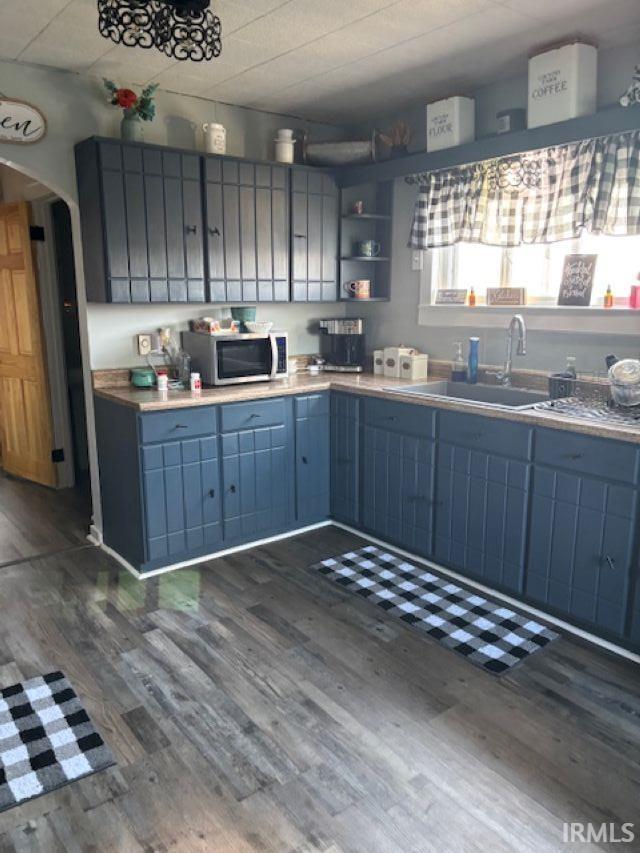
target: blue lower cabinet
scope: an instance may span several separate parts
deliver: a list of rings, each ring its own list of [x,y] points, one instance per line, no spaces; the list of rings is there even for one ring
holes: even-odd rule
[[[279,425],[226,433],[221,436],[222,458],[222,505],[225,545],[262,538],[285,530],[293,524],[293,472],[291,463],[292,433],[288,423]]]
[[[363,432],[362,497],[361,523],[366,529],[375,535],[422,555],[429,556],[432,552],[432,534],[434,474],[434,444],[433,439],[404,434],[365,422]]]
[[[441,440],[438,446],[436,473],[434,557],[438,560],[460,572],[488,584],[515,593],[522,593],[523,587],[527,526],[528,497],[530,480],[530,465],[527,461],[507,458],[487,451],[449,444]]]
[[[359,487],[360,467],[360,409],[361,401],[359,396],[332,392],[330,401],[331,405],[331,430],[330,437],[331,459],[330,471],[331,485],[331,516],[347,524],[358,524],[360,517],[360,491]]]
[[[143,446],[141,452],[144,498],[143,502],[146,537],[146,563],[175,562],[192,554],[204,553],[215,550],[223,538],[220,516],[220,493],[217,437],[211,436]]]
[[[330,503],[330,446],[329,397],[328,393],[322,393],[295,397],[294,402],[296,459],[295,463],[296,477],[296,518],[300,524],[309,524],[324,520],[329,517]]]
[[[637,507],[637,490],[625,484],[616,484],[580,473],[536,466],[534,472],[526,592],[529,599],[564,616],[616,636],[624,635],[630,583],[635,566],[634,541]]]

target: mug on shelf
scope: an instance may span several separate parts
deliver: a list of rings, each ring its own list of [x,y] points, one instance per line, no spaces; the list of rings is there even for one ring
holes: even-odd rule
[[[360,299],[369,299],[371,295],[371,280],[355,280],[349,282],[344,285],[345,290],[351,298]]]
[[[378,241],[370,239],[356,243],[355,250],[355,255],[359,257],[376,257],[380,255],[381,245]]]
[[[364,200],[357,200],[352,203],[351,208],[351,213],[354,215],[363,215],[364,211]]]

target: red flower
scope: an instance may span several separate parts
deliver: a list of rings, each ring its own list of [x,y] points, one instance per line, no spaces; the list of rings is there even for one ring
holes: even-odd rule
[[[118,106],[126,110],[133,108],[138,99],[136,93],[130,89],[122,88],[115,91],[115,99]]]

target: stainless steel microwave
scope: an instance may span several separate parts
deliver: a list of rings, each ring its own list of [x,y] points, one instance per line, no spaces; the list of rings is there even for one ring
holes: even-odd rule
[[[190,332],[185,332],[182,337],[183,347],[192,358],[192,370],[200,372],[202,382],[207,385],[216,386],[265,381],[286,377],[288,373],[288,340],[287,333],[277,332],[265,335],[253,334],[212,335]]]

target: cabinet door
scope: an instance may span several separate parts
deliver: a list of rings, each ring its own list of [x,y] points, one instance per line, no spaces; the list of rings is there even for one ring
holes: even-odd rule
[[[215,551],[221,540],[219,471],[216,436],[144,446],[141,451],[142,457],[147,563],[174,562],[182,557]]]
[[[524,572],[528,499],[531,467],[529,462],[504,458],[494,453],[440,442],[437,448],[434,557],[466,575],[515,593],[522,593]]]
[[[210,301],[268,302],[289,300],[288,231],[289,227],[288,200],[288,172],[282,167],[256,164],[212,157],[205,160],[206,202],[207,274]]]
[[[286,423],[275,426],[227,433],[222,436],[223,506],[224,538],[227,543],[241,542],[275,534],[284,530],[291,525],[293,518],[292,506],[293,484],[291,458],[292,440],[291,431]]]
[[[634,531],[637,503],[636,489],[629,486],[614,484],[582,474],[535,466],[534,473],[526,589],[527,597],[568,617],[592,625],[620,636],[624,631],[630,580],[634,564]]]
[[[297,397],[294,402],[295,412],[296,456],[296,500],[298,521],[307,524],[326,519],[329,515],[330,463],[329,401],[327,393]]]
[[[362,513],[361,521],[364,527],[379,537],[422,555],[432,554],[432,529],[434,474],[434,442],[428,438],[423,438],[373,426],[365,422],[363,429]]]
[[[131,302],[204,301],[204,277],[200,167],[198,156],[117,143],[99,143],[99,152],[108,299],[113,302]]]
[[[338,297],[337,261],[339,216],[337,187],[332,177],[316,170],[294,169],[292,179],[292,221],[291,228],[293,301],[336,301]]]
[[[360,401],[358,397],[339,393],[331,393],[331,511],[332,517],[349,524],[358,524],[360,516],[359,505],[360,491],[359,487],[360,465]]]

